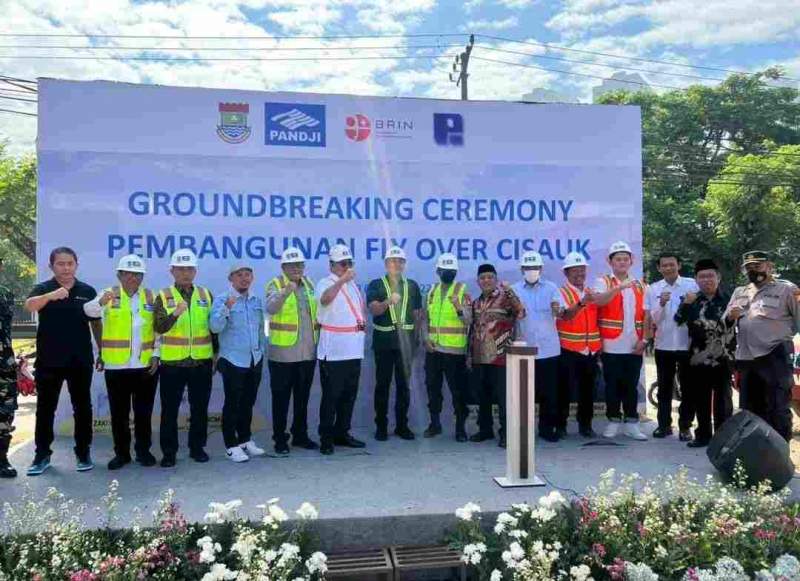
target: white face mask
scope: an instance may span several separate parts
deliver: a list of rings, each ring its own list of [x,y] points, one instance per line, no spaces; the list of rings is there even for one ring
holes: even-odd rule
[[[541,270],[525,270],[524,275],[525,281],[531,284],[534,284],[540,280]]]

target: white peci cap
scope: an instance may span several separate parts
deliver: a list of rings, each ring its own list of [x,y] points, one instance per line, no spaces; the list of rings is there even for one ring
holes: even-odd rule
[[[299,263],[304,262],[306,259],[301,250],[295,247],[287,247],[283,252],[281,258],[281,264]]]
[[[329,260],[332,262],[340,262],[346,260],[353,260],[352,254],[349,248],[346,245],[340,244],[332,246],[329,252]]]
[[[249,262],[238,261],[231,264],[229,268],[229,276],[241,270],[249,270],[252,274],[253,268]]]
[[[190,249],[180,249],[173,253],[170,263],[170,266],[183,267],[197,267],[197,257]]]
[[[122,271],[145,274],[146,270],[144,260],[140,257],[134,254],[130,254],[122,257],[119,262],[117,267],[117,271]]]
[[[612,244],[609,248],[608,253],[609,258],[614,254],[620,252],[626,252],[632,255],[632,251],[630,247],[626,242],[622,241],[617,241]]]
[[[566,257],[563,264],[562,270],[577,266],[588,266],[588,262],[582,253],[578,252],[570,252]]]
[[[538,252],[532,251],[526,251],[522,256],[520,262],[520,266],[525,267],[543,267],[543,260],[541,256]]]
[[[387,251],[384,257],[384,260],[391,259],[393,258],[406,260],[406,255],[402,248],[398,246],[391,246]]]
[[[449,253],[445,253],[440,255],[437,261],[436,266],[437,269],[450,270],[458,270],[458,263],[457,259],[454,254]]]

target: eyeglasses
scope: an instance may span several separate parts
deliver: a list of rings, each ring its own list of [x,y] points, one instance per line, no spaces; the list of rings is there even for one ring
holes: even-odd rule
[[[338,264],[346,268],[350,268],[353,266],[354,262],[353,260],[345,260],[338,262]]]

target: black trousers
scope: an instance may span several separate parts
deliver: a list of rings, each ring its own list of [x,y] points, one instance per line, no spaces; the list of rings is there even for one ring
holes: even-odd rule
[[[506,366],[486,364],[477,364],[472,367],[472,376],[479,401],[479,408],[478,423],[481,434],[488,436],[494,433],[494,424],[492,412],[492,403],[498,403],[500,422],[500,437],[504,437],[506,433]]]
[[[679,406],[679,418],[678,423],[679,429],[683,431],[691,428],[695,414],[695,397],[696,393],[691,382],[688,377],[690,356],[688,351],[670,351],[655,349],[655,361],[657,374],[658,394],[658,426],[664,430],[672,427],[672,413],[673,389],[676,372],[682,388],[682,397]]]
[[[262,376],[263,364],[263,359],[256,364],[246,368],[236,366],[223,358],[219,358],[217,367],[222,375],[224,391],[224,401],[222,413],[222,430],[225,447],[230,448],[243,444],[251,440],[251,427],[253,410]]]
[[[792,419],[790,407],[793,382],[793,366],[792,362],[793,348],[791,342],[779,345],[768,354],[748,361],[736,361],[740,372],[740,407],[758,415],[773,427],[781,436],[790,442],[792,434]]]
[[[395,428],[400,429],[408,427],[408,412],[410,404],[410,390],[409,386],[412,360],[410,355],[404,356],[404,351],[400,349],[374,350],[376,380],[374,396],[375,422],[378,428],[386,429],[388,425],[388,410],[391,382],[394,375],[396,391],[395,404]]]
[[[111,424],[115,455],[124,458],[130,458],[131,452],[130,414],[132,407],[134,418],[135,452],[138,457],[150,451],[152,434],[151,421],[158,378],[158,374],[151,374],[145,369],[105,370],[105,379],[111,415]]]
[[[566,429],[571,402],[575,397],[578,405],[576,418],[580,428],[591,428],[593,416],[594,396],[598,359],[597,354],[583,354],[563,349],[559,358],[558,416],[557,428]]]
[[[542,359],[536,359],[534,376],[536,400],[539,406],[539,412],[538,431],[540,435],[548,436],[554,435],[558,424],[559,416],[558,375],[559,356]]]
[[[350,431],[353,411],[358,391],[361,367],[361,359],[336,361],[320,360],[320,374],[322,394],[320,409],[320,418],[319,433],[323,443],[331,443],[334,438],[347,436]]]
[[[275,443],[284,443],[288,442],[287,422],[290,399],[293,403],[293,414],[291,432],[294,441],[301,442],[308,439],[307,412],[311,387],[313,382],[316,365],[316,360],[287,363],[269,360],[268,364],[270,373],[270,382],[272,395],[273,439]]]
[[[695,433],[695,439],[703,441],[710,440],[713,434],[732,414],[733,410],[730,365],[721,364],[716,366],[704,365],[689,365],[687,386],[691,389],[697,416],[698,427]],[[689,390],[684,386],[684,395]],[[713,410],[713,432],[712,429],[712,408]]]
[[[184,389],[188,389],[188,398],[190,409],[190,418],[188,444],[191,452],[197,452],[205,447],[207,439],[208,410],[212,381],[212,361],[208,360],[197,366],[189,367],[162,364],[160,371],[160,399],[161,403],[160,444],[163,455],[174,456],[179,448],[177,424],[179,409],[183,397]]]
[[[643,361],[643,355],[602,353],[601,358],[605,383],[605,390],[607,413],[607,419],[621,421],[623,412],[626,420],[638,421],[639,417],[637,408],[638,394],[638,387]]]
[[[94,370],[92,366],[81,366],[50,368],[37,366],[35,373],[37,396],[35,439],[36,455],[40,457],[52,455],[51,447],[54,437],[54,420],[62,385],[66,381],[73,409],[75,452],[82,455],[88,452],[91,446],[93,429],[92,422],[91,384]]]
[[[456,418],[457,428],[462,428],[468,414],[466,402],[466,395],[468,387],[468,378],[466,372],[466,356],[435,351],[426,353],[425,366],[426,387],[428,396],[428,405],[432,423],[439,420],[443,404],[443,385],[445,378],[450,390]]]

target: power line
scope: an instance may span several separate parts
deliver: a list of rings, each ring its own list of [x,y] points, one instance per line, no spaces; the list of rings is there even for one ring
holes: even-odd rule
[[[37,114],[16,110],[6,109],[0,108],[0,112],[10,113],[22,115],[27,116],[37,117]]]
[[[8,96],[0,95],[0,99],[3,99],[16,101],[33,103],[37,103],[37,100],[33,99],[28,99],[20,97]]]
[[[468,37],[470,33],[441,33],[385,34],[337,35],[299,35],[267,36],[263,35],[255,36],[222,36],[218,35],[204,36],[182,35],[121,35],[99,34],[61,33],[0,33],[0,37],[31,38],[92,38],[115,39],[123,38],[128,39],[173,39],[212,40],[274,40],[319,39],[323,40],[340,39],[385,38],[424,38],[447,37]]]
[[[370,50],[419,49],[441,49],[463,46],[457,43],[441,44],[371,46],[318,46],[282,47],[278,46],[262,47],[225,46],[221,47],[169,47],[147,46],[113,46],[109,45],[101,46],[41,45],[0,45],[0,49],[56,49],[87,50],[91,51],[98,50],[132,50],[146,52],[189,51],[314,51]]]
[[[157,57],[135,56],[74,56],[58,55],[54,56],[34,55],[0,55],[0,59],[47,60],[103,60],[126,61],[152,61],[175,62],[210,62],[214,61],[233,62],[256,61],[260,62],[267,61],[349,61],[372,60],[394,60],[398,59],[407,60],[433,58],[453,58],[454,54],[437,54],[435,55],[397,55],[338,57],[224,57]]]

